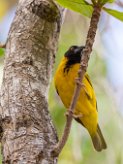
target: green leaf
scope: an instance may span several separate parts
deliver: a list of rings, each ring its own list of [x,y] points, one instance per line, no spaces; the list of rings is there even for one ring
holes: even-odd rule
[[[114,17],[121,21],[123,21],[123,12],[122,12],[115,10],[103,7],[103,10]]]
[[[112,3],[116,0],[100,0],[100,3],[104,5],[104,4],[108,3]]]
[[[116,0],[103,0],[107,2],[105,3],[112,3]]]
[[[92,14],[93,10],[93,7],[87,2],[83,0],[54,0],[57,2],[62,6],[69,9],[79,13],[90,18]]]
[[[4,55],[4,51],[1,47],[0,50],[0,57]]]
[[[112,3],[116,0],[102,0],[103,3]]]

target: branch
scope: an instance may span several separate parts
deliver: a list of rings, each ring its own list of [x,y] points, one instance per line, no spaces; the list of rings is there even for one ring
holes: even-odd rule
[[[68,111],[66,124],[65,127],[62,138],[61,139],[57,144],[52,153],[53,153],[53,156],[58,156],[62,150],[68,138],[70,131],[70,130],[72,123],[73,115],[76,104],[79,96],[81,87],[81,83],[83,79],[85,73],[87,69],[88,63],[92,49],[96,33],[97,29],[97,26],[99,21],[101,9],[101,7],[97,5],[95,5],[91,20],[86,42],[85,47],[82,52],[82,56],[80,66],[80,68],[78,72],[78,77],[76,87],[74,91],[73,97]]]

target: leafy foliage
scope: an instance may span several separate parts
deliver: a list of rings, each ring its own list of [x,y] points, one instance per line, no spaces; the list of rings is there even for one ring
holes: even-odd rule
[[[104,4],[108,3],[112,3],[116,0],[100,0],[100,3],[104,5]]]
[[[121,12],[116,10],[103,7],[103,10],[114,17],[122,21],[123,21],[123,12]]]
[[[79,13],[85,16],[90,18],[92,14],[93,10],[93,4],[90,4],[84,0],[54,0],[57,2],[62,6],[69,9]],[[118,19],[118,20],[123,21],[123,12],[122,12],[115,10],[104,7],[101,8],[104,10],[104,11]],[[99,3],[102,7],[103,6],[107,3],[112,3],[116,0],[99,0],[98,4]],[[92,0],[92,3],[96,1],[94,0]]]
[[[90,17],[91,17],[93,9],[92,5],[83,0],[56,0],[60,5],[64,7],[79,13],[85,16]]]

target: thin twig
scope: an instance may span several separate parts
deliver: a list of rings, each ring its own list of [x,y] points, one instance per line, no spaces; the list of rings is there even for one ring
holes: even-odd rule
[[[67,119],[65,127],[62,138],[61,139],[56,146],[52,152],[54,156],[58,156],[62,150],[68,138],[70,132],[73,116],[74,110],[79,96],[81,87],[81,83],[83,79],[85,73],[87,69],[88,63],[92,49],[96,33],[97,29],[97,25],[99,21],[101,9],[97,4],[94,8],[93,14],[92,15],[89,29],[86,42],[85,47],[82,52],[82,56],[80,66],[80,68],[78,72],[78,81],[79,81],[76,85],[72,100],[68,111]]]

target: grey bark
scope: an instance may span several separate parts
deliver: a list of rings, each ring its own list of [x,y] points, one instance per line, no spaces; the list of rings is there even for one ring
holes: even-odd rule
[[[53,125],[49,114],[48,107],[47,97],[48,93],[48,88],[57,47],[57,43],[60,30],[62,13],[62,9],[53,2],[53,0],[20,0],[17,9],[15,17],[10,30],[8,38],[6,47],[4,73],[2,86],[1,93],[1,108],[0,112],[2,119],[3,134],[2,139],[2,144],[3,164],[57,164],[57,157],[55,158],[51,156],[51,152],[52,148],[58,141],[56,132]]]

